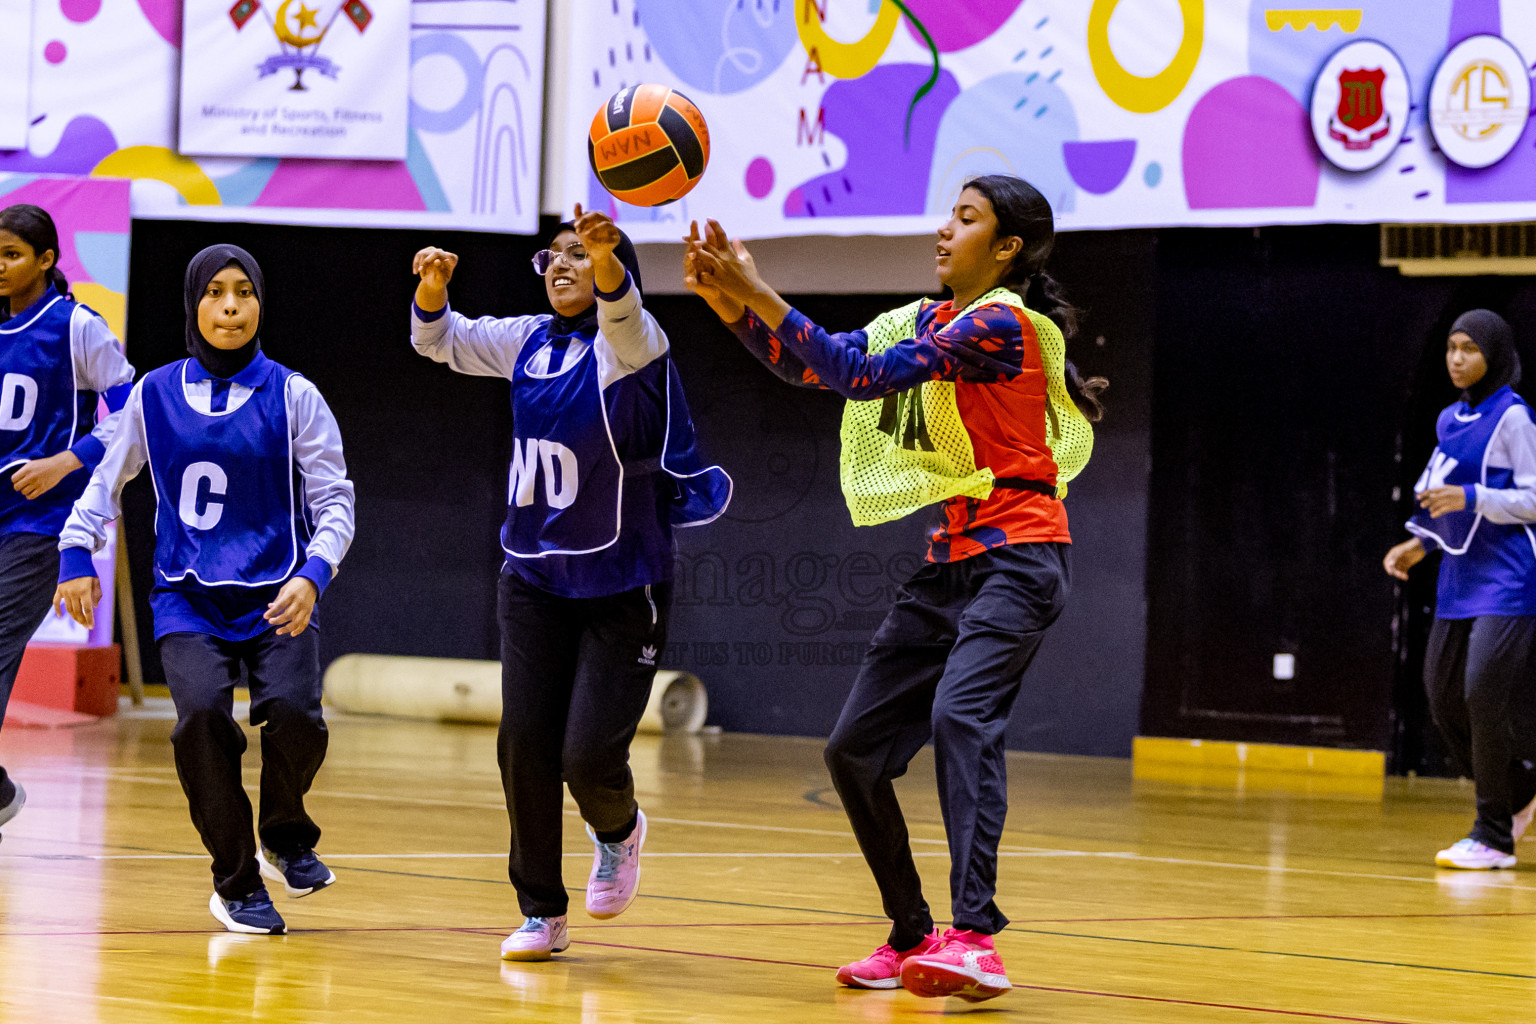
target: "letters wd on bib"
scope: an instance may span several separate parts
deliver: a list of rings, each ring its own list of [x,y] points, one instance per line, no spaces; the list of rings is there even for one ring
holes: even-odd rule
[[[400,160],[406,158],[410,68],[410,5],[408,0],[240,0],[229,8],[220,0],[188,0],[184,8],[181,72],[179,148],[183,153],[210,156],[269,156]]]

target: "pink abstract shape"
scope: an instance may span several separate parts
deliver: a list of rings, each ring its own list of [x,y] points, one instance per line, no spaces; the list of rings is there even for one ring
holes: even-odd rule
[[[101,11],[101,0],[60,0],[60,8],[65,17],[74,23],[82,23],[90,21]]]
[[[1120,185],[1131,167],[1136,151],[1136,139],[1095,141],[1068,141],[1063,143],[1063,155],[1066,166],[1074,182],[1086,191],[1095,194],[1108,194]]]
[[[762,157],[757,157],[750,162],[745,173],[745,186],[748,192],[752,197],[760,199],[768,195],[772,190],[775,176],[773,166],[770,161]]]
[[[992,36],[1022,4],[1024,0],[968,0],[963,4],[948,0],[906,0],[907,7],[927,31],[940,51],[946,53],[966,49]],[[904,18],[911,36],[919,43],[926,45],[915,25]]]
[[[1227,80],[1213,88],[1196,103],[1185,126],[1182,150],[1183,175],[1187,202],[1191,209],[1214,209],[1315,206],[1320,160],[1312,143],[1307,113],[1285,88],[1264,77],[1248,76]]]
[[[6,193],[0,199],[0,206],[27,203],[39,206],[49,211],[61,229],[59,267],[70,281],[92,281],[74,247],[74,233],[79,231],[127,234],[131,227],[129,199],[131,182],[123,179],[74,179],[39,178]]]
[[[141,10],[152,27],[165,41],[174,47],[180,47],[182,31],[182,0],[137,0]]]
[[[283,160],[274,172],[259,197],[252,205],[261,207],[420,211],[427,208],[404,162],[345,161],[341,160]]]
[[[43,54],[45,59],[51,64],[59,64],[67,57],[67,48],[63,42],[56,40],[48,42],[44,48]]]
[[[111,128],[95,117],[78,116],[69,122],[52,152],[41,157],[29,151],[0,153],[0,172],[42,172],[72,174],[88,174],[103,158],[119,149]]]

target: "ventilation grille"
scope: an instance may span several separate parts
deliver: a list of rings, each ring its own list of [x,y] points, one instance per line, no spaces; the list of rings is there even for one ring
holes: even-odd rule
[[[1434,225],[1388,224],[1381,225],[1380,262],[1382,266],[1396,266],[1403,274],[1413,276],[1435,276],[1501,274],[1536,275],[1536,221],[1498,224],[1438,224]]]

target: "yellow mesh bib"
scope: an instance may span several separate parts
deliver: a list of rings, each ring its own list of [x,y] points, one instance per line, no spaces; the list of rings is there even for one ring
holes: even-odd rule
[[[976,467],[974,450],[958,409],[954,381],[929,381],[905,392],[880,399],[847,402],[841,428],[840,481],[855,525],[871,525],[901,518],[922,507],[960,495],[981,499],[992,494],[994,474],[990,467]],[[1068,394],[1065,383],[1065,342],[1057,326],[1044,316],[1025,308],[1016,293],[1000,287],[978,298],[959,315],[988,303],[1002,303],[1024,310],[1035,329],[1047,382],[1047,440],[1058,468],[1057,496],[1064,499],[1068,483],[1088,464],[1093,442],[1092,427]],[[866,328],[869,354],[876,355],[898,343],[915,337],[920,301],[881,315]]]

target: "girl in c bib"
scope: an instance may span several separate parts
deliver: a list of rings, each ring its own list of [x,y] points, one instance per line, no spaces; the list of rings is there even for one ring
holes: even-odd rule
[[[1463,399],[1442,411],[1437,422],[1437,447],[1414,489],[1420,509],[1405,525],[1414,536],[1390,550],[1385,559],[1386,571],[1400,579],[1425,556],[1427,545],[1442,549],[1435,616],[1425,656],[1424,678],[1433,718],[1457,759],[1475,780],[1476,819],[1470,835],[1436,854],[1441,867],[1480,870],[1515,867],[1515,845],[1536,810],[1536,732],[1531,714],[1536,685],[1531,677],[1533,644],[1536,640],[1536,431],[1528,405],[1513,390],[1522,375],[1509,324],[1490,310],[1473,310],[1456,319],[1447,342],[1447,367],[1454,385],[1463,389]]]
[[[19,203],[0,210],[0,727],[27,643],[46,616],[56,576],[58,536],[73,502],[79,497],[113,433],[135,373],[102,317],[72,299],[64,274],[56,267],[61,247],[53,219],[39,207]],[[0,827],[15,816],[25,802],[25,791],[0,767]],[[109,413],[97,423],[98,395],[105,399]]]
[[[171,736],[177,770],[197,829],[214,862],[210,912],[231,932],[282,934],[287,930],[262,881],[265,876],[297,898],[326,888],[336,877],[313,853],[321,832],[305,810],[303,799],[325,756],[328,738],[323,716],[314,606],[338,568],[354,534],[353,496],[336,421],[314,384],[263,354],[258,336],[265,300],[262,271],[250,254],[235,246],[217,244],[195,255],[186,274],[187,349],[192,356],[147,373],[130,394],[123,423],[61,533],[57,603],[88,625],[101,592],[89,560],[120,511],[121,487],[148,465],[156,495],[155,585],[150,595],[155,635],[178,718]],[[232,714],[233,692],[244,674],[249,682],[251,723],[261,729],[262,767],[257,835],[251,833],[252,808],[241,783],[241,759],[247,740]]]
[[[458,372],[510,380],[513,432],[499,594],[504,699],[497,747],[511,828],[509,871],[526,922],[501,945],[505,960],[544,960],[568,947],[567,896],[561,875],[563,782],[569,786],[596,849],[584,901],[589,915],[611,919],[634,901],[647,822],[637,803],[627,755],[666,639],[673,563],[672,529],[714,521],[730,501],[731,479],[701,459],[666,336],[642,304],[639,269],[632,245],[606,215],[577,211],[533,262],[556,314],[471,320],[447,307],[447,290],[458,256],[431,247],[416,254],[412,270],[421,276],[412,311],[412,343],[419,353]]]

